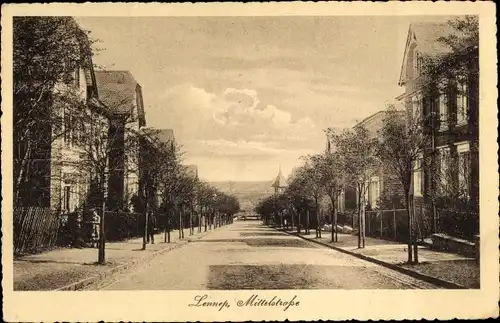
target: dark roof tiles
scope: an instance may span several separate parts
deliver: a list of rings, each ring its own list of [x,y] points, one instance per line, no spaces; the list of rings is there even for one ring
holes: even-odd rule
[[[99,98],[108,108],[112,113],[119,114],[129,114],[138,102],[138,112],[139,118],[144,120],[144,109],[142,99],[142,91],[138,83],[129,71],[95,71],[96,80],[99,93]]]

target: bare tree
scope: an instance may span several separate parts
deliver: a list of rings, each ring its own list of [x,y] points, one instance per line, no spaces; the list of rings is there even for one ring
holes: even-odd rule
[[[425,158],[425,152],[430,148],[431,142],[431,137],[424,127],[424,123],[422,119],[422,111],[418,108],[414,111],[408,109],[404,112],[395,110],[394,106],[389,106],[384,119],[384,123],[380,135],[380,140],[378,146],[378,155],[382,162],[392,171],[396,174],[404,189],[405,195],[405,201],[408,217],[408,263],[418,262],[417,233],[416,229],[417,221],[414,210],[414,187],[420,185],[421,181],[414,182],[414,173],[421,173],[425,165],[430,163],[429,158]]]
[[[323,160],[321,155],[314,155],[305,157],[305,165],[301,169],[302,174],[303,178],[303,185],[305,185],[305,190],[310,196],[314,202],[314,207],[316,214],[316,237],[321,237],[321,221],[319,209],[319,202],[322,197],[324,193],[324,186],[322,185],[323,173]]]
[[[359,224],[358,241],[358,248],[365,247],[365,204],[364,197],[371,178],[376,170],[377,162],[375,155],[375,151],[376,143],[375,139],[371,139],[366,128],[362,126],[358,126],[351,130],[346,130],[342,133],[338,135],[332,129],[328,129],[327,131],[335,146],[341,161],[342,167],[348,177],[347,181],[357,188],[358,200],[358,220]]]
[[[336,152],[327,151],[324,155],[318,155],[314,157],[318,160],[315,164],[319,169],[320,173],[320,183],[324,191],[329,198],[331,203],[332,211],[330,215],[332,228],[331,237],[332,242],[338,241],[337,222],[338,199],[345,185],[345,173],[342,167],[341,158]]]
[[[88,38],[88,33],[80,28],[72,17],[15,17],[13,23],[13,78],[14,84],[13,102],[14,122],[13,126],[14,160],[14,204],[18,206],[21,191],[33,190],[32,186],[40,186],[40,183],[29,183],[30,179],[38,178],[42,179],[51,177],[50,170],[43,165],[44,161],[51,160],[50,149],[54,142],[64,136],[66,129],[61,111],[65,106],[83,107],[87,105],[87,98],[81,95],[79,84],[79,71],[91,68],[92,64],[92,52],[91,48],[92,40]]]

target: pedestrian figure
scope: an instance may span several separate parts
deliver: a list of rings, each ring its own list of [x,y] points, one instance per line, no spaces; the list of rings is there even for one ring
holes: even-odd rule
[[[149,243],[151,241],[152,244],[154,244],[154,235],[156,224],[156,219],[155,215],[151,212],[148,217],[147,231],[147,243]]]
[[[100,223],[100,217],[97,212],[96,209],[92,209],[92,214],[91,223],[92,227],[91,236],[91,247],[93,248],[97,248],[98,246],[99,241],[100,237],[99,227]]]

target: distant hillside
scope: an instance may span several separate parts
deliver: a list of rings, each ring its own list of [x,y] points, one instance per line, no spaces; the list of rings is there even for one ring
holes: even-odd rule
[[[243,210],[253,210],[254,208],[260,200],[270,195],[274,192],[273,188],[271,187],[272,181],[248,182],[226,181],[221,182],[210,182],[209,184],[215,187],[221,191],[225,193],[233,195],[238,199]]]

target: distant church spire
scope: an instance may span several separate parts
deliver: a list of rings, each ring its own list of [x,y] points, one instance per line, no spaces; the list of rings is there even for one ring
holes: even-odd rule
[[[286,181],[283,175],[282,176],[281,164],[280,162],[279,167],[279,172],[276,178],[271,186],[275,189],[275,193],[278,193],[282,191],[286,186]]]

